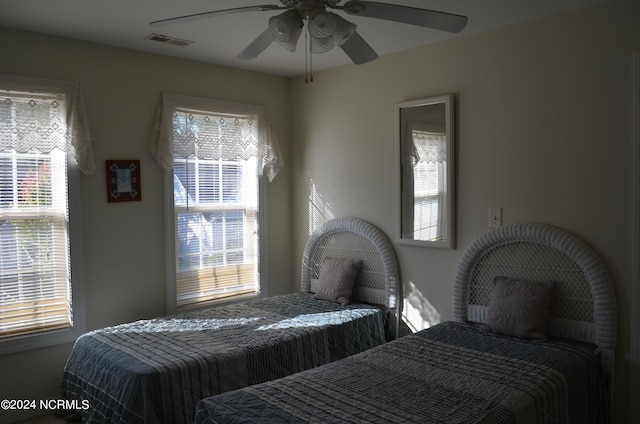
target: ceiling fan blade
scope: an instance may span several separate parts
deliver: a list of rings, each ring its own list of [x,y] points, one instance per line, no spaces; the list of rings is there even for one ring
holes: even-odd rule
[[[388,20],[456,33],[461,31],[467,24],[468,18],[465,16],[430,10],[384,3],[355,0],[350,0],[341,7],[334,7],[342,10],[346,13],[352,15]]]
[[[354,32],[349,39],[340,46],[344,52],[348,55],[355,64],[363,64],[375,60],[378,56],[377,54],[361,36],[356,32]]]
[[[267,48],[274,40],[273,36],[269,28],[267,28],[238,55],[238,58],[242,60],[252,59],[255,58]]]
[[[212,17],[228,15],[238,13],[253,11],[267,11],[283,9],[287,9],[287,7],[275,5],[260,5],[256,6],[251,6],[227,9],[220,10],[200,13],[165,19],[150,22],[149,25],[157,27],[179,23],[207,19]]]

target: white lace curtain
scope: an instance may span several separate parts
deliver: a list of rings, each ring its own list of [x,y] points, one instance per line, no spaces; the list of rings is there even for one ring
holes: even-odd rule
[[[412,150],[411,155],[415,165],[419,163],[432,163],[434,164],[446,162],[447,158],[447,151],[446,138],[444,134],[432,133],[418,130],[414,130],[411,132],[412,136]]]
[[[266,175],[270,182],[283,166],[282,156],[265,107],[257,105],[247,105],[193,97],[163,94],[158,105],[149,143],[149,148],[162,167],[167,170],[172,169],[174,157],[186,158],[193,157],[204,159],[229,159],[257,157],[259,175]]]
[[[10,148],[20,153],[25,153],[33,149],[43,153],[49,153],[57,148],[74,156],[78,167],[84,174],[94,174],[96,168],[93,154],[85,103],[78,83],[0,74],[0,151]],[[26,116],[21,116],[20,120],[11,119],[14,108],[10,106],[15,102],[23,103],[29,106],[21,109],[32,111]],[[46,102],[48,108],[37,107]],[[44,109],[49,113],[41,113]]]

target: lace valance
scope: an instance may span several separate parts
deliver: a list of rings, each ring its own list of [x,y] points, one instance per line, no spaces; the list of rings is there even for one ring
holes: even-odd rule
[[[412,148],[411,155],[415,164],[420,163],[430,163],[434,164],[446,162],[447,158],[447,151],[446,136],[442,134],[437,134],[414,130],[412,133]]]
[[[257,105],[247,105],[200,98],[167,94],[163,94],[158,105],[149,143],[149,148],[162,167],[167,170],[172,169],[174,157],[185,158],[194,157],[202,159],[247,159],[254,156],[258,159],[258,174],[267,176],[270,182],[283,166],[282,156],[265,107]]]
[[[34,149],[46,154],[57,148],[68,153],[72,153],[79,169],[86,174],[94,174],[96,169],[93,153],[85,104],[79,84],[71,82],[32,78],[0,74],[0,151],[10,148],[22,154]],[[20,113],[20,119],[16,120],[11,117],[15,113]]]

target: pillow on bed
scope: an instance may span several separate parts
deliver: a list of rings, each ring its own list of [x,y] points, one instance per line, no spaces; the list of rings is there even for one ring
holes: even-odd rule
[[[546,325],[551,303],[551,296],[554,285],[552,281],[542,282],[533,282],[514,279],[506,277],[495,277],[494,285],[489,303],[486,322],[496,333],[515,337],[538,340],[546,340]]]
[[[325,258],[322,264],[319,279],[319,283],[314,298],[338,303],[344,306],[349,304],[350,299],[355,281],[362,264],[361,260]]]

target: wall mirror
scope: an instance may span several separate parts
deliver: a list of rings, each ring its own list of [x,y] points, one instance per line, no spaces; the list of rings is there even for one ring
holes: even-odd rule
[[[454,209],[455,193],[455,171],[453,94],[398,103],[396,106],[397,142],[399,177],[398,224],[399,244],[455,249],[455,213]]]

